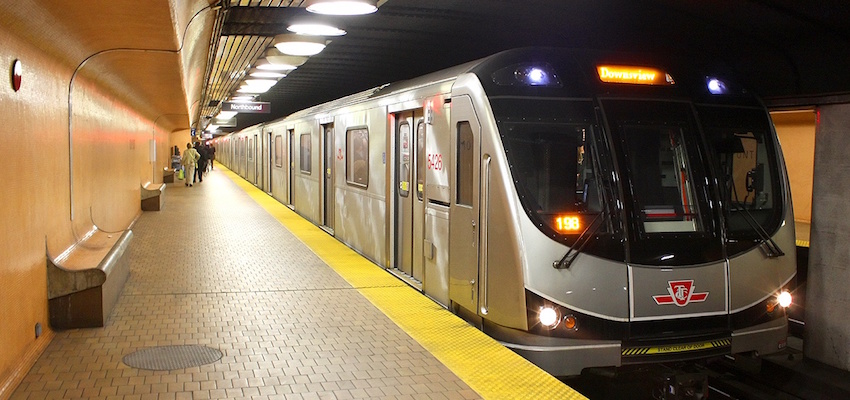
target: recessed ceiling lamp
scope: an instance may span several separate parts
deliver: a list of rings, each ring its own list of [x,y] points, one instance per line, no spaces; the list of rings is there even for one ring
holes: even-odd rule
[[[294,34],[281,34],[274,37],[274,45],[276,49],[285,54],[295,56],[311,56],[317,54],[323,50],[325,46],[325,42],[324,38],[316,36],[310,36]]]
[[[266,71],[290,71],[295,68],[291,65],[277,64],[272,63],[264,59],[260,59],[262,60],[258,60],[254,66],[255,68]]]
[[[326,36],[341,36],[346,34],[346,31],[332,26],[321,24],[293,24],[288,27],[287,30],[294,33],[303,35]]]
[[[285,73],[272,71],[268,70],[261,70],[256,68],[249,71],[249,76],[256,78],[266,78],[279,79],[285,77],[286,75]]]
[[[229,101],[238,102],[248,102],[253,101],[256,96],[254,95],[240,95],[236,96],[232,96]]]
[[[373,13],[377,10],[377,0],[308,0],[305,2],[307,11],[319,14],[334,15],[361,15]]]

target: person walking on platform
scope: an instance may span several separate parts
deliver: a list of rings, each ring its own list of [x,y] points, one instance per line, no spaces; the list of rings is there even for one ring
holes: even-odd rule
[[[202,182],[203,180],[203,175],[205,171],[208,157],[206,151],[202,145],[198,141],[195,144],[195,150],[200,156],[197,167],[195,171],[195,176],[193,176],[193,181]]]
[[[184,152],[181,161],[181,163],[184,169],[185,186],[193,187],[195,170],[199,159],[200,159],[200,154],[192,147],[191,143],[187,143],[187,148]],[[190,184],[190,179],[193,181]]]
[[[213,165],[215,160],[215,147],[208,144],[205,147],[207,151],[208,157],[208,163],[209,169],[210,171],[214,169]]]

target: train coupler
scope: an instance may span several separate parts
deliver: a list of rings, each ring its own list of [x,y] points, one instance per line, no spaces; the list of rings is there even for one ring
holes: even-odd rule
[[[666,374],[661,376],[661,386],[660,397],[655,397],[660,400],[689,400],[694,399],[698,400],[707,398],[709,390],[708,379],[707,374],[701,373],[674,373],[672,374]]]

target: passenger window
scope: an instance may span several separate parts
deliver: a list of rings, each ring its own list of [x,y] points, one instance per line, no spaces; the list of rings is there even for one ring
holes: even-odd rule
[[[399,125],[399,162],[398,181],[399,195],[406,198],[409,194],[410,188],[410,126],[406,122]]]
[[[311,160],[311,139],[310,134],[302,134],[300,137],[300,168],[301,172],[307,174],[311,174],[312,165]]]
[[[460,205],[472,205],[473,199],[474,171],[474,163],[475,159],[474,150],[474,137],[470,122],[458,122],[457,129],[457,167],[456,192],[457,196],[456,203]]]
[[[424,188],[425,184],[424,182],[426,161],[425,152],[425,122],[420,120],[417,126],[417,132],[416,143],[417,149],[416,153],[417,161],[417,186],[416,191],[418,200],[423,200],[424,196]]]
[[[275,154],[274,158],[276,167],[282,167],[283,158],[282,153],[283,150],[282,145],[282,136],[279,135],[274,137],[274,154]]]
[[[248,160],[251,161],[253,160],[253,148],[254,150],[253,139],[251,138],[249,138],[248,145]]]
[[[346,136],[346,157],[347,161],[346,168],[346,178],[348,183],[356,186],[367,187],[369,179],[369,133],[367,128],[347,129]]]

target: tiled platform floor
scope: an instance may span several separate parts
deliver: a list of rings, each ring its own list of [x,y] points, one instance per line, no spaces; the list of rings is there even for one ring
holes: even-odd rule
[[[129,250],[132,272],[118,305],[104,328],[60,331],[13,395],[13,399],[351,399],[363,398],[412,399],[472,399],[480,397],[337,275],[223,174],[214,171],[201,183],[191,188],[169,183],[162,212],[144,212],[133,229],[135,236]],[[146,347],[197,343],[219,349],[225,354],[220,361],[199,367],[168,371],[153,371],[130,368],[120,361],[127,354]]]

